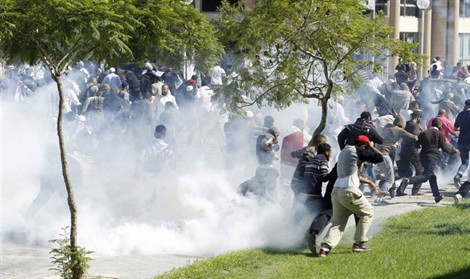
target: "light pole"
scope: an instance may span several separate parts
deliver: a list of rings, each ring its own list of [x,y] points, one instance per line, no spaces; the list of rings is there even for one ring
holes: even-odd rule
[[[428,9],[430,6],[430,0],[417,0],[416,4],[417,6],[420,10],[421,15],[420,22],[420,49],[419,51],[422,56],[424,53],[424,29],[425,31],[424,24],[425,26],[424,15],[425,17],[424,11]],[[424,77],[424,67],[421,62],[420,68],[420,72],[419,77],[421,81]]]

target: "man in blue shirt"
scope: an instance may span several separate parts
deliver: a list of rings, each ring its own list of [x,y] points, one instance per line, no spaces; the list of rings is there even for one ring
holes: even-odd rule
[[[469,163],[470,141],[470,99],[465,100],[465,106],[463,111],[459,113],[455,121],[454,126],[455,130],[460,132],[458,140],[458,148],[460,152],[461,164],[459,168],[457,173],[454,178],[454,183],[456,188],[460,188],[460,179],[462,178],[463,174],[468,167]]]

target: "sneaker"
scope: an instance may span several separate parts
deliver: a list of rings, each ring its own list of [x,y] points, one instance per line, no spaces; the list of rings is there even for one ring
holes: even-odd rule
[[[424,194],[424,192],[420,191],[416,191],[418,192],[413,192],[412,195],[415,196],[423,196]]]
[[[461,181],[460,180],[462,176],[459,172],[458,175],[457,173],[454,177],[454,186],[458,189],[460,189],[461,185]]]
[[[395,197],[396,193],[396,187],[391,187],[389,190],[390,197],[393,198]]]
[[[374,205],[378,206],[383,205],[383,199],[381,198],[376,198],[374,201]]]
[[[361,243],[354,243],[352,249],[353,252],[365,252],[371,250],[371,248],[364,245],[364,242],[359,242]]]
[[[397,192],[402,194],[404,193],[407,186],[409,182],[409,179],[405,177],[402,180],[398,189]]]
[[[406,196],[407,194],[403,192],[397,191],[396,195],[397,197]]]
[[[376,195],[378,199],[382,199],[386,196],[386,192],[381,191],[380,189],[377,193],[377,195]]]
[[[315,235],[311,234],[312,233],[307,233],[306,236],[306,238],[309,250],[313,253],[311,254],[317,255],[316,246],[316,239]]]
[[[461,194],[456,194],[454,197],[454,204],[457,205],[461,203],[463,198]]]
[[[443,197],[441,194],[440,196],[433,198],[435,199],[435,203],[439,203],[443,198]]]
[[[330,250],[330,248],[326,243],[322,243],[321,246],[319,254],[320,257],[325,257],[329,254]]]

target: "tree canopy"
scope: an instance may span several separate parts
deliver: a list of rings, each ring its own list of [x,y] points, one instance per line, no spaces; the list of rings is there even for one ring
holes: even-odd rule
[[[41,59],[58,66],[61,70],[66,69],[68,65],[87,59],[105,61],[109,64],[120,64],[132,61],[156,58],[159,62],[173,66],[179,66],[183,63],[184,51],[188,57],[195,60],[200,68],[207,69],[220,58],[222,49],[215,37],[215,30],[201,14],[191,6],[179,0],[104,0],[96,1],[88,0],[5,0],[0,10],[0,18],[4,23],[0,28],[0,47],[7,59],[23,61],[33,64]]]
[[[324,127],[328,100],[348,90],[356,88],[362,80],[360,71],[380,71],[381,62],[390,55],[397,55],[405,59],[417,58],[411,51],[415,45],[390,38],[391,28],[383,24],[383,18],[379,15],[374,18],[370,17],[361,0],[256,0],[254,8],[245,8],[243,4],[230,5],[225,1],[221,8],[221,19],[219,25],[219,36],[224,45],[229,46],[238,58],[233,64],[231,79],[224,91],[224,100],[231,100],[231,107],[235,109],[254,104],[261,106],[267,104],[283,109],[295,102],[308,102],[316,99],[323,109],[322,123],[315,133],[319,133]],[[369,57],[369,59],[357,59],[360,55]]]

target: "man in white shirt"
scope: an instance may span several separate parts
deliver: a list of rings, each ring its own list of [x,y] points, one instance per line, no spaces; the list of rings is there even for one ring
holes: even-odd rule
[[[155,127],[154,137],[155,137],[151,145],[147,147],[143,155],[144,161],[143,159],[144,164],[143,168],[145,172],[151,176],[157,175],[160,172],[166,169],[174,160],[175,154],[172,146],[165,142],[165,138],[167,129],[164,125],[159,125]]]
[[[121,79],[116,73],[115,74],[116,70],[113,66],[109,69],[109,73],[105,76],[103,80],[102,85],[107,84],[111,87],[109,88],[115,88],[113,89],[119,90],[120,87],[122,83]]]
[[[216,66],[212,68],[211,81],[211,85],[216,86],[222,86],[223,84],[223,77],[226,77],[226,73],[224,69],[219,65],[216,65]]]
[[[157,121],[160,117],[160,115],[165,109],[165,105],[167,102],[171,102],[175,105],[174,106],[175,109],[179,109],[175,98],[171,93],[168,85],[164,84],[161,88],[161,94],[156,96],[154,102],[156,105]]]

